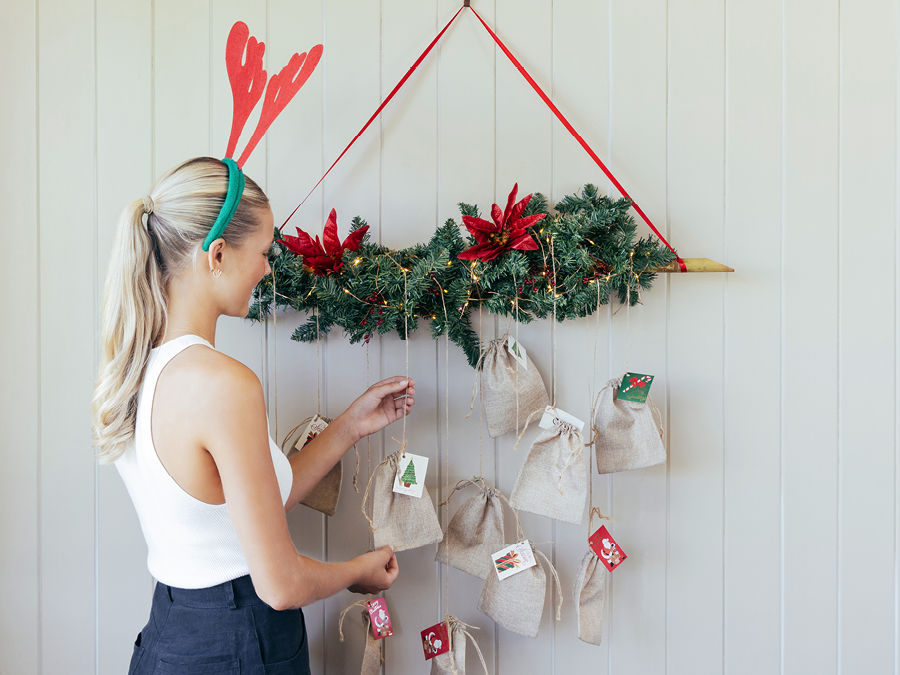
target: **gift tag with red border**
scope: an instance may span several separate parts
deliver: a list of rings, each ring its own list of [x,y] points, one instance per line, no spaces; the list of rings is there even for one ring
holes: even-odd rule
[[[440,654],[448,652],[450,648],[449,639],[449,631],[445,622],[441,622],[431,627],[421,631],[422,642],[426,661]]]
[[[369,615],[374,637],[376,640],[393,635],[391,620],[387,608],[385,598],[376,598],[367,602],[366,605]]]
[[[598,556],[609,571],[613,571],[617,567],[627,558],[625,552],[621,550],[605,526],[601,526],[589,539],[589,543],[591,547]]]

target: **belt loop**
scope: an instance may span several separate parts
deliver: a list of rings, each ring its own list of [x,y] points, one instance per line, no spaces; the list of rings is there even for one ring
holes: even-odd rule
[[[163,584],[165,587],[168,599],[169,599],[170,603],[174,602],[171,591],[171,587],[169,585]]]
[[[227,604],[230,609],[237,609],[237,606],[235,602],[235,588],[234,590],[233,580],[228,580],[230,581],[225,582],[224,586]]]

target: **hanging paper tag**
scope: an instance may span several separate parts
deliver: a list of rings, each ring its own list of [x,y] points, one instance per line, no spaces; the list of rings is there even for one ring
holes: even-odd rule
[[[440,654],[448,652],[450,647],[449,640],[449,634],[447,624],[443,622],[421,631],[424,653],[426,661]]]
[[[528,368],[528,363],[525,348],[514,337],[510,335],[507,342],[507,348],[510,354],[512,354],[521,365],[526,369]]]
[[[366,603],[367,608],[371,622],[374,637],[376,640],[393,635],[391,620],[386,605],[386,600],[383,598],[377,598]]]
[[[393,491],[402,494],[418,497],[422,496],[423,489],[428,462],[428,458],[410,453],[404,453],[398,461],[398,470],[395,476]]]
[[[623,400],[640,403],[645,403],[647,399],[654,376],[635,373],[626,373],[623,379],[617,394],[618,400]]]
[[[317,414],[315,414],[305,429],[299,436],[292,447],[289,451],[287,456],[290,458],[298,452],[307,444],[326,428],[329,424]]]
[[[610,534],[605,526],[601,526],[589,539],[589,543],[591,547],[605,565],[609,571],[612,571],[626,559],[627,555],[618,546]]]
[[[580,433],[583,430],[584,422],[560,409],[548,405],[545,409],[539,425],[541,428],[550,429],[553,425],[556,419],[563,422],[567,422],[577,428]]]
[[[535,557],[530,542],[526,539],[515,544],[504,548],[492,555],[492,560],[500,580],[502,580],[532,566],[536,565]]]

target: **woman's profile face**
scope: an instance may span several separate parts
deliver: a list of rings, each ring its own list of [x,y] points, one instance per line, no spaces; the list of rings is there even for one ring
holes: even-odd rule
[[[218,282],[230,277],[228,296],[230,300],[227,310],[228,316],[245,317],[252,302],[254,291],[258,283],[272,271],[267,258],[273,242],[274,217],[270,206],[256,211],[257,219],[257,228],[240,248],[234,248],[229,251],[231,260],[225,275],[215,280]]]

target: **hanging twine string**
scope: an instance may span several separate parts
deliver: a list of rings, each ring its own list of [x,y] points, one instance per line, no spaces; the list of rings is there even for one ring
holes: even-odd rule
[[[366,388],[368,389],[370,385],[370,360],[369,343],[366,341]],[[367,447],[367,471],[371,474],[372,470],[371,447],[371,435],[366,435]],[[370,529],[369,536],[369,546],[370,550],[374,549],[374,534]],[[367,505],[366,501],[364,498],[362,505],[365,514],[367,510],[371,511],[372,507],[371,503]]]
[[[592,505],[589,515],[589,534],[593,529],[592,523],[595,513],[598,517],[598,519],[605,519],[612,523],[612,518],[608,516],[603,515],[599,507],[593,507]]]
[[[600,322],[599,316],[600,308],[600,287],[596,280],[594,282],[597,288],[596,325],[593,343],[593,357],[591,365],[591,371],[588,381],[589,408],[591,431],[591,439],[585,446],[594,446],[599,431],[595,425],[595,415],[596,401],[594,397],[596,386],[597,345],[599,340]],[[589,480],[588,484],[589,490],[589,498],[588,502],[589,508],[588,537],[592,532],[592,522],[594,509],[593,494],[593,465],[594,451],[589,450]],[[590,319],[586,316],[586,327],[588,331],[588,342],[590,337]],[[588,344],[588,353],[590,354],[590,344]]]
[[[321,415],[321,356],[320,335],[319,314],[318,305],[315,309],[316,325],[317,329],[316,336],[316,344],[317,356],[316,360],[317,364],[317,385],[316,389],[317,395],[317,414]]]
[[[442,304],[444,319],[445,347],[445,449],[444,494],[449,488],[449,480],[450,464],[449,460],[450,438],[450,431],[449,414],[450,410],[449,397],[449,327],[444,288],[438,283]],[[450,565],[451,547],[447,545],[445,567],[443,571],[444,576],[445,618],[449,623],[450,617],[449,611],[450,605]],[[439,508],[447,504],[449,500],[439,503]],[[443,513],[445,520],[450,514]],[[451,638],[451,653],[452,651],[452,637]],[[452,630],[447,632],[452,635]],[[450,666],[453,669],[455,663]]]
[[[516,411],[516,429],[519,428],[520,405],[519,400],[519,391],[520,387],[519,370],[520,363],[518,358],[516,358],[515,375]],[[519,308],[518,295],[516,290],[516,297],[514,301],[515,321],[515,333],[516,347],[520,349],[519,336],[519,321],[518,312]],[[521,438],[520,434],[514,447],[516,463],[516,477],[519,473],[519,464],[518,443]],[[518,289],[514,271],[513,274],[513,288]],[[508,337],[506,345],[508,346]],[[528,423],[526,420],[526,429]],[[530,421],[531,415],[528,416]],[[523,427],[522,433],[525,432]]]
[[[360,606],[365,607],[368,600],[360,600],[342,610],[339,617],[339,641],[342,642],[344,641],[344,635],[342,629],[344,619],[347,613],[355,607],[359,607]]]
[[[479,410],[479,477],[483,477],[483,427],[484,405],[483,399],[484,395],[482,386],[481,393],[481,406]],[[483,345],[483,305],[479,302],[479,343]],[[476,377],[480,377],[481,373],[476,370]]]

